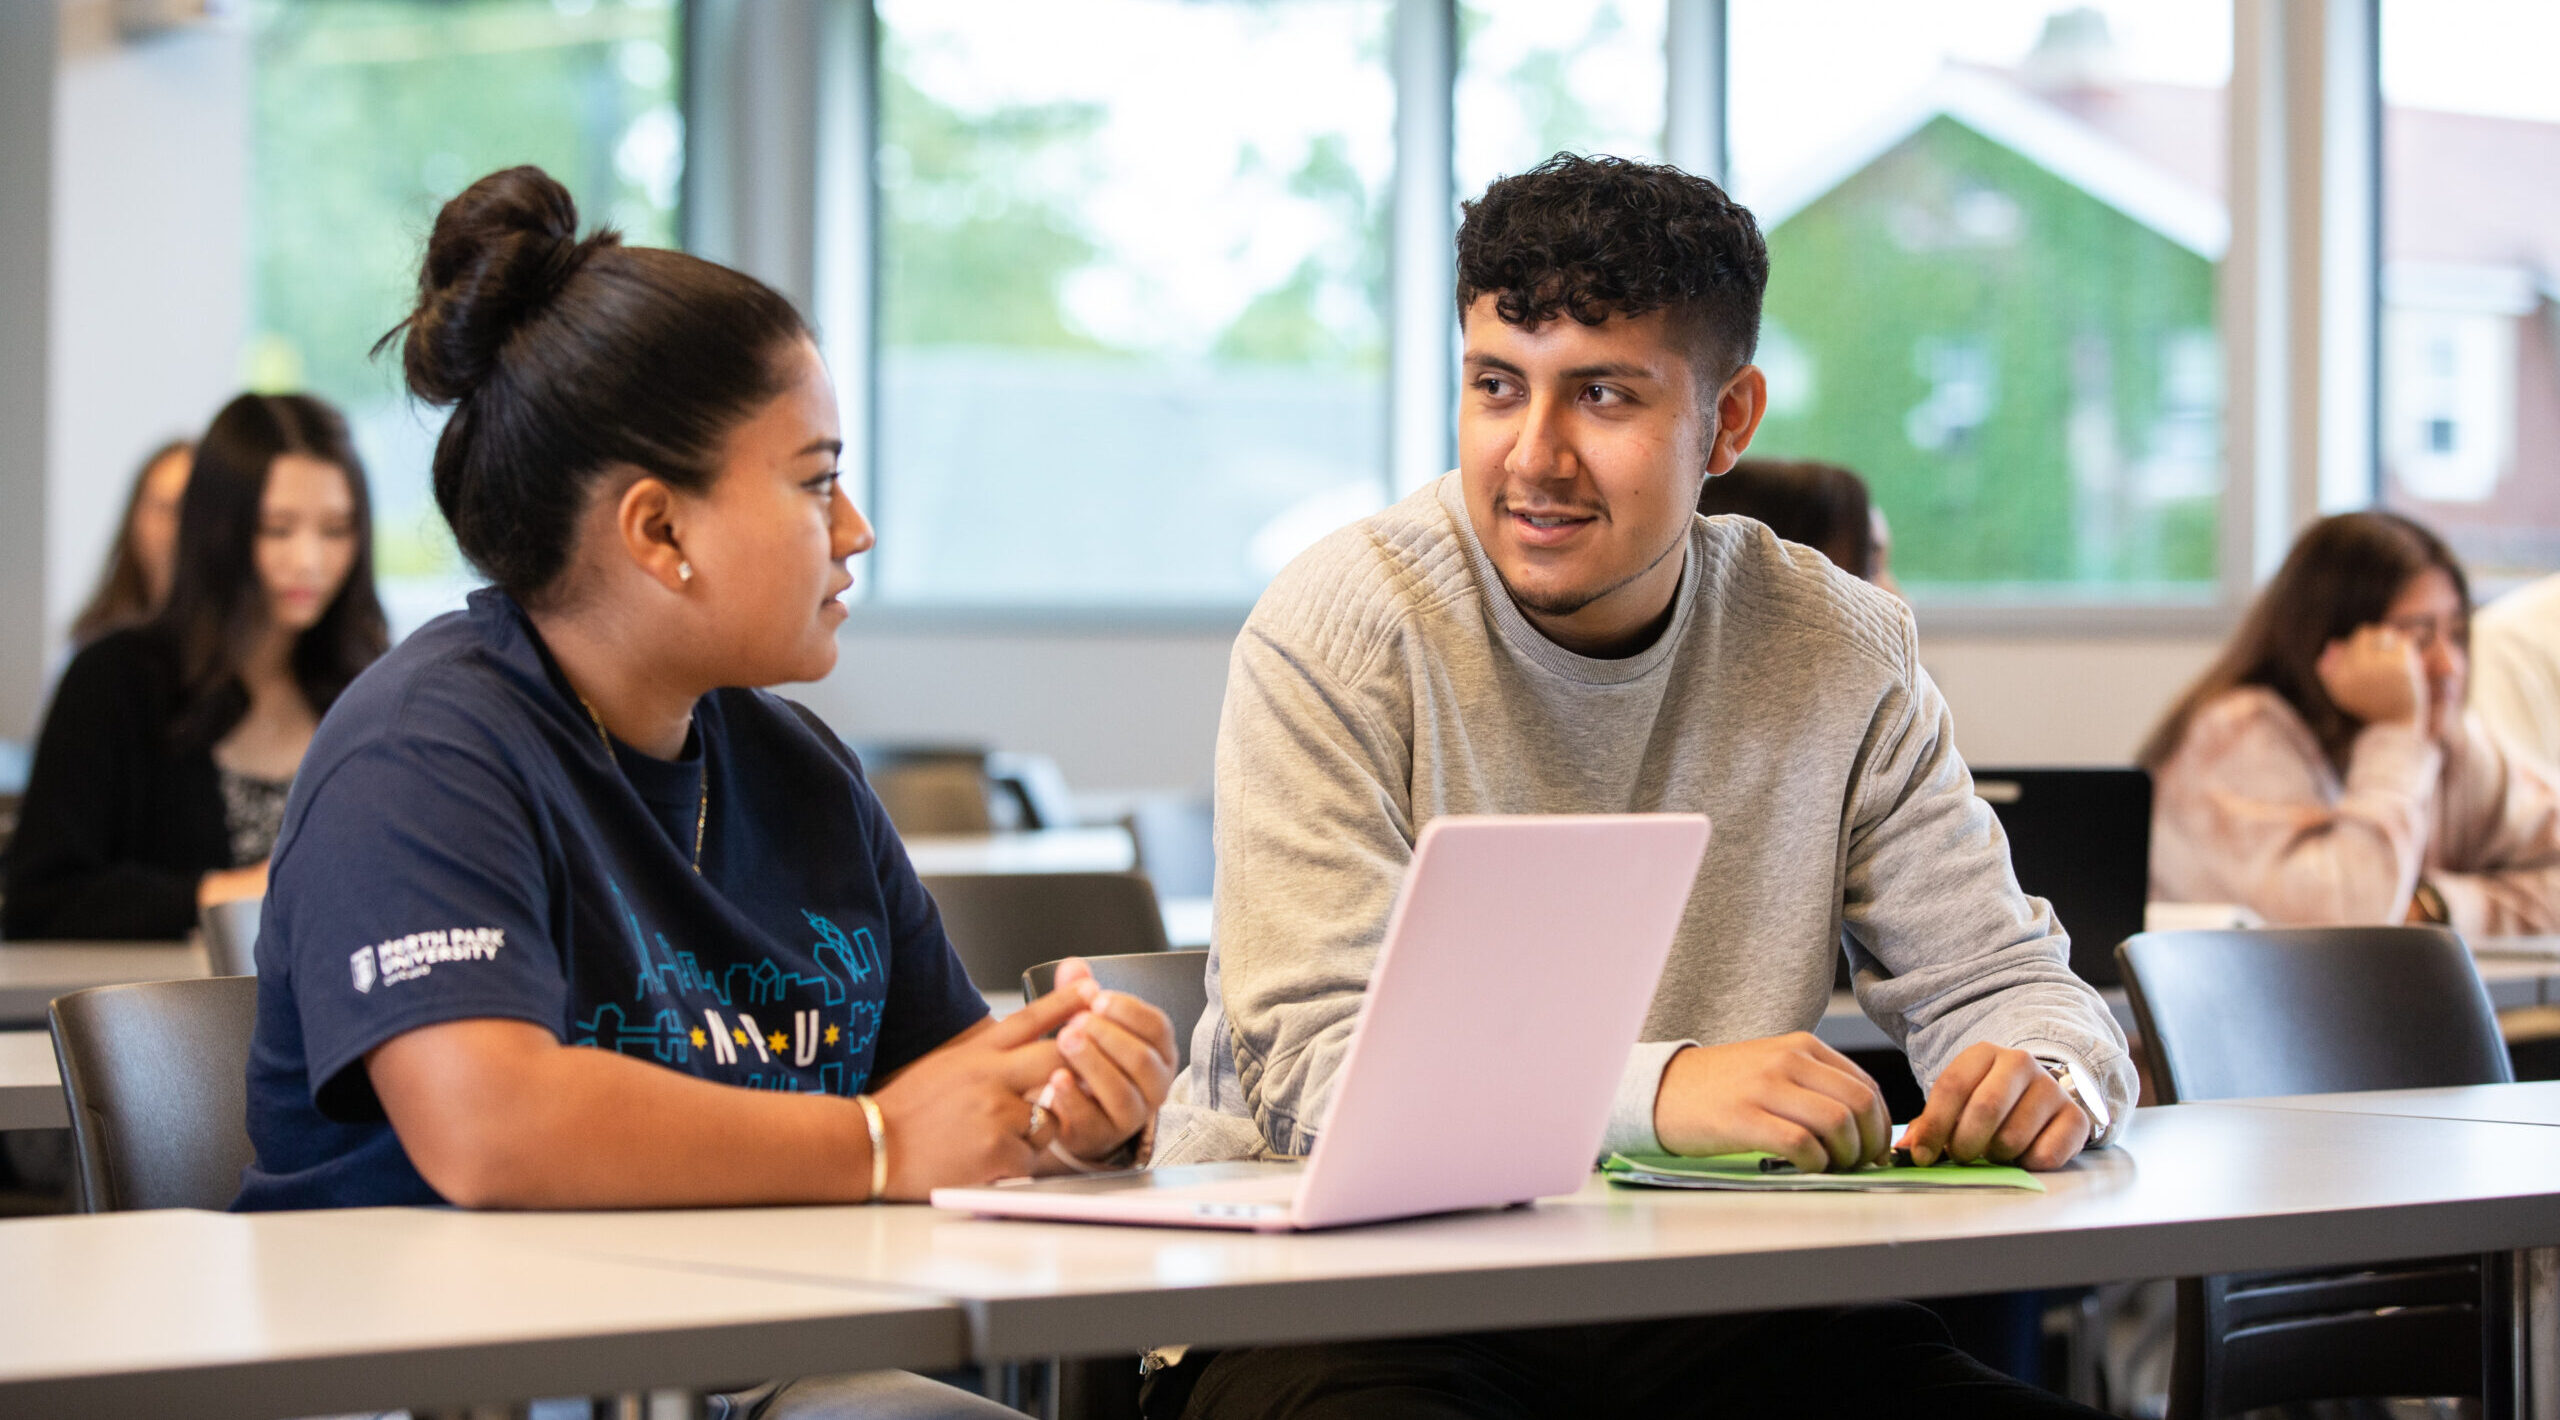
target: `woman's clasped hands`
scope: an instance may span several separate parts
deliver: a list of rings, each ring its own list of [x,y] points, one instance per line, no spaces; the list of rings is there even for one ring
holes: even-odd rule
[[[1083,960],[1071,958],[1060,967],[1054,989],[1001,1021],[983,1024],[916,1061],[875,1092],[888,1145],[887,1198],[920,1201],[935,1187],[989,1182],[1000,1178],[1097,1167],[1141,1135],[1166,1097],[1177,1065],[1172,1026],[1162,1010],[1129,994],[1101,989]]]

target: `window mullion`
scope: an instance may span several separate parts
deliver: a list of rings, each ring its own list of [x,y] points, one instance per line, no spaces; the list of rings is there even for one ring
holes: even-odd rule
[[[1724,0],[1668,0],[1666,15],[1666,76],[1664,154],[1670,164],[1720,183],[1727,182],[1726,71],[1727,6]]]
[[[2221,305],[2226,366],[2224,530],[2221,551],[2223,600],[2236,606],[2280,561],[2292,535],[2288,284],[2283,278],[2290,248],[2289,156],[2285,67],[2286,0],[2237,0],[2233,9],[2234,45],[2228,103],[2230,239],[2222,269]]]
[[[1389,476],[1396,494],[1409,491],[1450,468],[1454,458],[1454,235],[1453,120],[1456,67],[1456,14],[1453,0],[1397,0],[1393,21],[1393,59],[1396,100],[1395,170],[1389,280],[1390,314]]]
[[[878,242],[876,14],[868,0],[825,0],[821,32],[823,59],[817,81],[817,135],[811,317],[837,390],[843,453],[839,463],[847,490],[867,513],[878,506],[878,464],[876,435]],[[875,579],[860,578],[857,596],[870,597]]]

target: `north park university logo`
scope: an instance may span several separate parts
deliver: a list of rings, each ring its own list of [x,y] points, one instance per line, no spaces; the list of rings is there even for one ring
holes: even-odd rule
[[[387,986],[425,978],[440,964],[494,961],[505,944],[505,932],[498,928],[454,928],[416,932],[359,949],[350,955],[351,982],[358,993],[369,993],[377,982]]]

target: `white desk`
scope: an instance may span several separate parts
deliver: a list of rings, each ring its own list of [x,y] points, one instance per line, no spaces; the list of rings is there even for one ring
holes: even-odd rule
[[[0,1130],[65,1128],[68,1124],[68,1114],[50,1034],[39,1030],[0,1031]]]
[[[2560,1127],[2560,1081],[2532,1081],[2513,1084],[2374,1091],[2296,1096],[2247,1102],[2250,1106],[2322,1113],[2338,1113]]]
[[[917,1207],[705,1210],[679,1213],[486,1214],[400,1209],[247,1217],[178,1212],[0,1223],[0,1335],[0,1411],[19,1413],[267,1415],[672,1386],[708,1388],[755,1376],[1122,1352],[1162,1343],[1247,1344],[1833,1304],[1962,1288],[2023,1289],[2162,1275],[2524,1248],[2560,1241],[2560,1129],[2244,1102],[2141,1110],[2122,1145],[2048,1177],[2047,1195],[1712,1195],[1589,1187],[1539,1206],[1297,1236],[981,1221]]]
[[[2502,1011],[2523,1007],[2552,1004],[2555,993],[2555,983],[2560,983],[2560,958],[2480,954],[2473,960],[2494,1009]]]
[[[209,970],[203,949],[194,943],[58,942],[0,943],[0,1027],[42,1027],[46,1024],[47,1006],[54,997],[91,987],[207,975]]]
[[[966,1356],[962,1313],[942,1299],[750,1277],[724,1269],[651,1266],[515,1248],[499,1217],[404,1209],[243,1217],[183,1210],[0,1222],[0,1339],[0,1412],[19,1415],[271,1417],[660,1388],[708,1389],[778,1376],[959,1364]]]
[[[919,875],[1010,873],[1127,872],[1136,867],[1136,845],[1126,830],[1115,825],[979,835],[920,835],[902,839],[911,861]]]
[[[1809,1306],[1964,1290],[2018,1290],[2167,1275],[2518,1248],[2560,1241],[2560,1129],[2215,1104],[2141,1111],[2123,1144],[2049,1177],[2047,1195],[1718,1195],[1615,1189],[1596,1180],[1577,1195],[1538,1206],[1293,1237],[978,1220],[916,1208],[726,1211],[682,1216],[587,1214],[526,1224],[526,1246],[570,1246],[578,1255],[945,1294],[965,1303],[979,1360],[1133,1351],[1164,1342],[1265,1343]]]

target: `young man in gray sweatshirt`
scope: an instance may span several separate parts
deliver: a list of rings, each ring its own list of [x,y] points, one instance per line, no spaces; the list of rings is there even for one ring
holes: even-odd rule
[[[1754,221],[1712,184],[1667,168],[1562,155],[1470,202],[1457,244],[1463,351],[1458,470],[1314,546],[1273,580],[1235,644],[1215,766],[1219,864],[1208,1008],[1159,1127],[1159,1162],[1307,1152],[1333,1087],[1391,906],[1421,827],[1437,814],[1704,811],[1714,824],[1708,855],[1614,1107],[1605,1147],[1693,1154],[1768,1149],[1808,1169],[1854,1167],[1888,1147],[1889,1122],[1874,1082],[1814,1036],[1846,938],[1862,1007],[1903,1044],[1931,1095],[1908,1141],[1916,1154],[2056,1167],[2105,1137],[2135,1092],[2124,1041],[2099,997],[2067,970],[2066,939],[2046,904],[2017,888],[1997,821],[1973,791],[1904,604],[1748,520],[1695,515],[1701,479],[1728,470],[1748,445],[1766,403],[1753,355],[1768,259]],[[1793,1413],[2087,1413],[1972,1366],[1916,1308],[1886,1308],[1236,1352],[1184,1362],[1189,1415],[1523,1414],[1601,1402]],[[1499,1079],[1536,1063],[1534,1042],[1485,1040],[1488,1147],[1499,1147]],[[1558,992],[1573,990],[1572,943],[1552,965]]]

